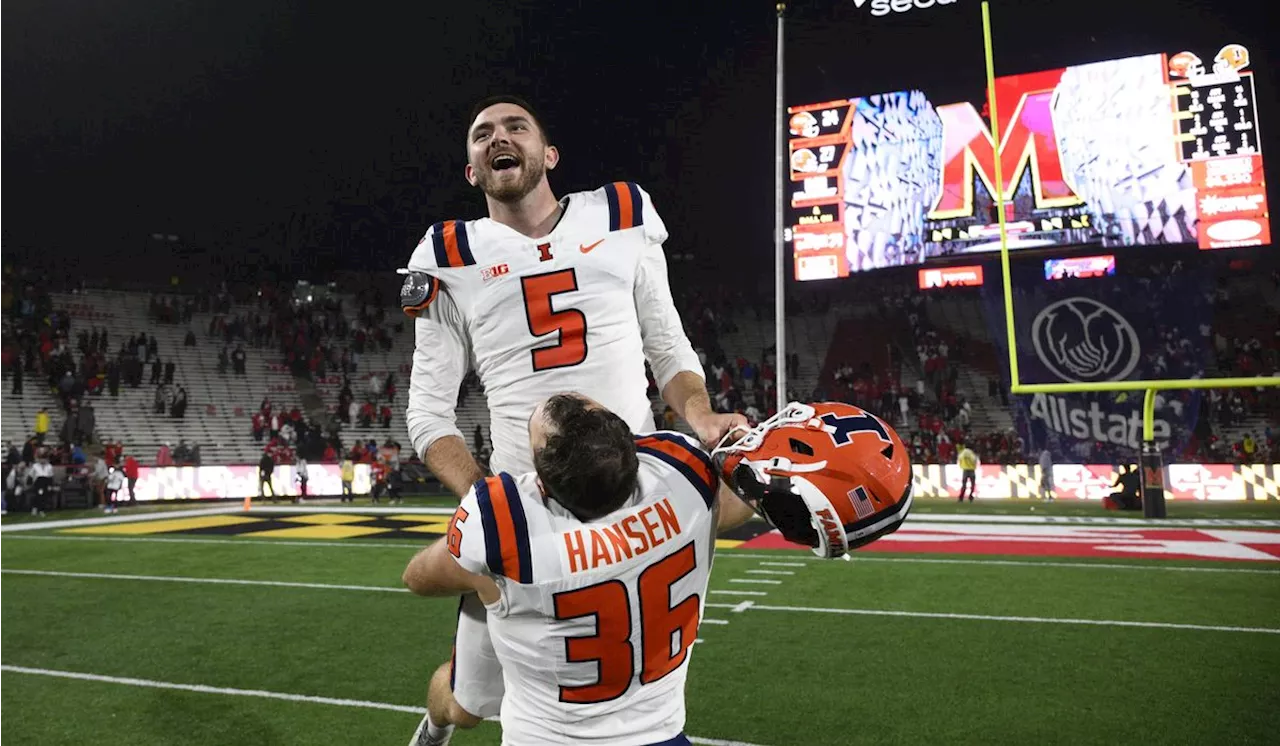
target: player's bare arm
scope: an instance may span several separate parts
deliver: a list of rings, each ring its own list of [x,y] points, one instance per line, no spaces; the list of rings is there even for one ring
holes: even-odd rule
[[[500,594],[496,584],[491,578],[470,572],[461,567],[449,553],[446,541],[440,540],[418,552],[408,564],[402,576],[403,582],[412,593],[424,596],[455,596],[465,593],[476,592],[483,603],[488,604],[498,600]]]
[[[688,423],[703,444],[709,446],[716,444],[728,433],[736,427],[748,428],[748,422],[745,416],[736,413],[722,414],[717,413],[712,409],[705,381],[702,377],[689,371],[679,371],[662,390],[663,400],[683,419]]]
[[[475,482],[484,478],[485,474],[462,438],[458,436],[451,435],[443,437],[436,441],[427,449],[425,463],[431,471],[449,491],[460,498],[464,496]]]
[[[719,534],[739,527],[756,516],[755,511],[744,501],[735,494],[729,486],[721,482],[718,489],[717,502],[716,533]]]

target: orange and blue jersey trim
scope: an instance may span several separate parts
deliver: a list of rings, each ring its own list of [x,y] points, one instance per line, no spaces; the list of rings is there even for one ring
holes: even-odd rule
[[[503,576],[522,584],[532,584],[532,564],[527,522],[517,489],[512,478],[506,472],[487,478],[476,483],[475,490],[485,537],[486,563],[491,573]]]
[[[668,433],[654,433],[636,438],[637,451],[657,458],[678,471],[694,486],[702,497],[707,507],[711,509],[718,484],[717,472],[709,456],[702,450],[692,445],[683,437]]]
[[[609,232],[617,231],[643,225],[643,203],[639,186],[631,182],[615,182],[605,186],[605,191],[608,202],[609,214]]]
[[[442,268],[457,268],[474,265],[476,263],[470,248],[465,221],[451,220],[433,225],[431,229],[431,237],[437,265]]]

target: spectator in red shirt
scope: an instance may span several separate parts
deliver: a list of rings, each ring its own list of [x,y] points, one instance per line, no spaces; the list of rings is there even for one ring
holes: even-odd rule
[[[123,468],[123,473],[127,481],[129,493],[129,500],[131,504],[136,503],[136,494],[135,489],[137,481],[139,477],[139,465],[136,459],[131,455],[124,457]],[[116,443],[116,457],[118,458],[122,453],[122,447]]]

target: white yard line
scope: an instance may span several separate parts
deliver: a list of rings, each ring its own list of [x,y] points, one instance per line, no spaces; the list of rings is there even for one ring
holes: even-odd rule
[[[783,581],[764,579],[748,579],[734,578],[729,580],[730,583],[753,584],[781,585]]]
[[[129,574],[77,572],[21,569],[6,569],[0,569],[1,574],[76,578],[186,583],[283,587],[312,589],[402,593],[409,593],[408,589],[400,587],[351,585],[263,580],[189,577],[185,576],[164,576]]]
[[[800,562],[786,562],[764,561],[757,563],[762,566],[787,567],[804,567],[806,563]]]
[[[406,713],[421,716],[424,711],[423,707],[380,702],[257,690],[169,682],[138,678],[110,676],[70,671],[27,667],[2,664],[0,670],[5,672],[147,688],[185,691],[194,693],[261,698],[301,703],[381,710]],[[691,742],[700,746],[758,746],[745,742],[729,740],[688,737]]]
[[[435,539],[425,536],[421,543],[398,539],[375,541],[338,540],[328,541],[253,538],[246,536],[225,538],[173,537],[28,535],[16,534],[3,537],[5,541],[20,540],[139,543],[148,542],[179,544],[220,544],[246,546],[368,548],[404,550],[408,548],[421,548]],[[1232,574],[1280,574],[1280,569],[1242,568],[1235,563],[1225,567],[1200,567],[1158,564],[1129,564],[1094,562],[1027,561],[990,559],[969,559],[886,556],[873,556],[868,553],[859,553],[853,556],[852,562],[913,563],[961,565],[985,565],[1032,568],[1070,568],[1075,569],[1221,573]],[[716,552],[716,559],[766,559],[776,555],[739,552],[735,550],[721,550]],[[791,564],[803,566],[809,563],[829,563],[816,557]]]
[[[704,624],[721,625],[728,625],[729,621],[728,620],[709,618],[703,618],[700,622]]]
[[[707,608],[725,609],[739,613],[746,611],[765,611],[901,617],[1054,624],[1135,627],[1188,630],[1280,634],[1280,628],[1247,627],[1135,621],[969,614],[945,612],[923,612],[871,609],[853,609],[763,605],[747,601],[734,604],[709,602],[703,605]],[[407,589],[383,586],[370,586],[217,578],[209,578],[31,570],[0,569],[3,574],[119,580],[278,587],[369,592],[408,593]],[[709,623],[725,625],[729,622],[718,620]],[[774,583],[782,581],[764,581]]]
[[[751,610],[799,613],[880,616],[1027,623],[1129,627],[1223,632],[1280,634],[1280,628],[1250,627],[1117,620],[1103,620],[1068,618],[1034,617],[936,612],[920,612],[872,609],[855,609],[752,605]]]
[[[770,570],[751,569],[744,571],[749,574],[770,575],[783,576],[794,576],[796,573],[792,571]]]
[[[759,591],[727,590],[710,590],[710,594],[749,596],[768,596],[767,592]]]
[[[388,703],[256,690],[209,686],[197,684],[186,684],[127,677],[107,676],[87,673],[26,667],[2,664],[0,671],[124,685],[149,688],[177,690],[199,693],[264,698],[306,703],[385,710],[422,715],[424,707],[400,705]]]
[[[1093,562],[1025,561],[1020,560],[933,558],[893,556],[875,556],[870,553],[860,552],[850,556],[852,562],[913,563],[967,565],[986,565],[1041,568],[1106,569],[1139,570],[1258,574],[1280,574],[1280,569],[1240,568],[1238,562],[1224,567],[1200,567],[1158,564],[1128,564]],[[741,552],[734,550],[722,550],[716,553],[717,560],[722,558],[737,559],[765,559],[772,555]],[[805,557],[801,563],[806,565],[812,563],[825,564],[831,561],[814,557],[810,559]]]

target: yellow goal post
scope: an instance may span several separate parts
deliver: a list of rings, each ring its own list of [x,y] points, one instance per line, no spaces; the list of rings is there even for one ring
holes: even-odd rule
[[[1154,448],[1155,399],[1157,391],[1174,389],[1179,390],[1271,387],[1280,386],[1280,377],[1176,379],[1112,381],[1087,383],[1023,384],[1019,374],[1013,300],[1005,209],[998,209],[1001,268],[1011,395],[1100,392],[1144,391],[1143,418],[1143,451],[1158,453]],[[989,1],[981,4],[988,102],[991,130],[996,143],[1004,133],[999,120],[996,96],[992,38]],[[1004,195],[1002,160],[997,156],[994,160],[994,178],[996,195]],[[1144,492],[1150,481],[1159,479],[1158,475],[1148,473],[1142,481]],[[1163,497],[1161,493],[1158,510],[1153,517],[1163,517]],[[1144,513],[1147,501],[1144,497]],[[1144,463],[1144,472],[1149,472]]]

